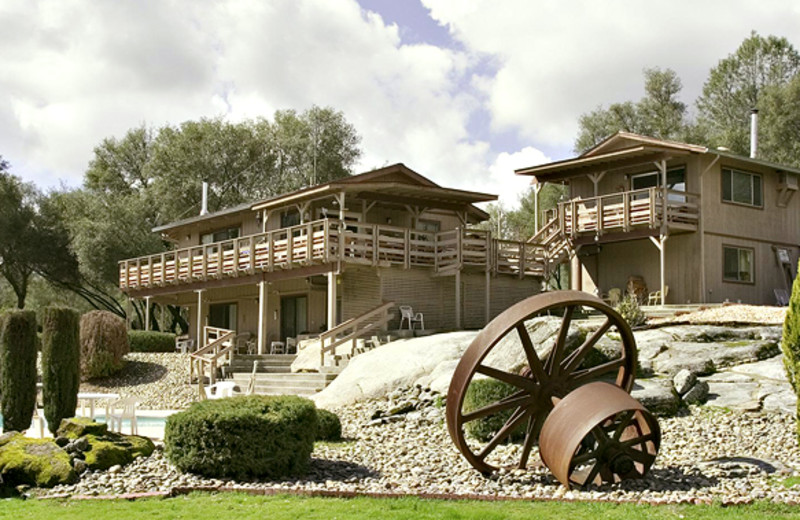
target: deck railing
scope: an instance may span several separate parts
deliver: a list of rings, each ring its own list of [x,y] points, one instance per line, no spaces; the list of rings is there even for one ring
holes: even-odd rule
[[[479,268],[503,274],[525,275],[539,275],[541,270],[535,263],[539,255],[536,244],[496,240],[486,231],[459,228],[442,232],[429,232],[391,226],[324,219],[300,225],[219,242],[180,249],[120,262],[120,288],[124,290],[163,286],[327,263],[335,261],[371,265],[433,268],[438,273],[447,274],[462,268]]]
[[[674,229],[695,230],[699,219],[699,195],[682,191],[666,190],[666,200],[662,188],[653,187],[582,199],[575,199],[558,204],[558,218],[561,233],[574,236],[580,233],[589,232],[599,234],[611,231],[628,232],[635,228],[656,228],[664,224]]]

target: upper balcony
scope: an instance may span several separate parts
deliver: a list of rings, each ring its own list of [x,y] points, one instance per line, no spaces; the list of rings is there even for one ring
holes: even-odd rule
[[[556,215],[561,233],[574,239],[584,236],[594,237],[614,233],[626,233],[639,230],[660,230],[664,225],[670,232],[697,231],[699,219],[699,195],[682,191],[664,190],[657,186],[643,189],[622,192],[582,199],[576,199],[559,203]]]
[[[322,219],[299,225],[214,243],[194,246],[142,257],[120,261],[119,285],[123,291],[134,292],[158,287],[188,285],[213,280],[340,262],[376,266],[399,266],[405,268],[429,268],[439,275],[448,275],[464,269],[481,270],[493,273],[520,276],[543,276],[541,247],[535,244],[494,239],[488,231],[459,228],[440,232],[428,232],[392,226]]]

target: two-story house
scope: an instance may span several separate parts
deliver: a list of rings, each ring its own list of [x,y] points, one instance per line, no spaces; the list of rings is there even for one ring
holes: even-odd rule
[[[153,229],[175,245],[175,250],[120,262],[120,288],[131,297],[189,308],[190,336],[202,339],[205,325],[251,334],[259,353],[267,353],[272,343],[303,335],[315,335],[392,303],[396,306],[407,305],[423,315],[426,329],[479,328],[511,304],[539,291],[543,271],[532,244],[497,240],[488,232],[471,228],[489,216],[474,204],[497,199],[492,195],[442,187],[399,163],[366,173],[298,190],[291,193],[172,223]],[[400,315],[394,307],[393,326],[399,327]]]
[[[561,202],[531,242],[545,248],[549,268],[571,258],[572,288],[605,294],[615,287],[625,291],[629,281],[645,282],[648,292],[659,292],[667,303],[741,302],[772,305],[790,289],[796,268],[800,243],[800,197],[796,196],[800,170],[750,157],[742,157],[726,150],[662,140],[620,131],[576,158],[516,170],[517,174],[534,176],[534,182],[568,183],[571,198]]]

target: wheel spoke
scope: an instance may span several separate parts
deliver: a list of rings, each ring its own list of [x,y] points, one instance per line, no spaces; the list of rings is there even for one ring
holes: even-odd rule
[[[529,365],[534,376],[537,381],[542,382],[546,380],[547,378],[537,353],[536,352],[526,328],[524,322],[519,322],[516,327],[523,349],[525,352]]]
[[[612,436],[612,440],[619,441],[625,429],[630,423],[634,416],[634,410],[627,410],[623,415]]]
[[[519,466],[520,470],[526,467],[532,447],[538,436],[536,431],[539,426],[540,419],[539,415],[535,414],[528,418],[528,423]]]
[[[624,450],[629,457],[635,461],[645,465],[647,468],[655,461],[655,456],[645,452],[631,448],[628,448]]]
[[[528,402],[531,398],[530,394],[524,391],[519,391],[496,402],[476,410],[466,413],[462,415],[462,421],[466,423],[486,416],[512,408],[522,406]]]
[[[563,355],[563,351],[565,347],[566,341],[574,309],[574,306],[567,306],[564,310],[562,321],[556,341],[546,361],[545,370],[549,375],[556,375],[559,371],[561,359]]]
[[[580,370],[573,373],[569,380],[571,389],[577,388],[577,387],[602,375],[624,366],[625,362],[625,358],[620,358],[586,369]]]
[[[594,465],[588,473],[582,485],[583,486],[587,486],[594,483],[593,482],[601,468],[601,462],[596,460]]]
[[[619,444],[621,448],[631,448],[637,445],[643,445],[647,442],[655,440],[656,436],[652,433],[651,433],[631,439],[620,442]]]
[[[537,386],[536,382],[526,377],[508,372],[484,365],[478,365],[475,370],[479,373],[502,381],[531,393],[534,392]]]
[[[576,369],[586,355],[595,345],[600,338],[609,330],[612,325],[610,319],[606,319],[602,326],[595,331],[583,344],[566,358],[562,363],[562,372],[570,373]]]
[[[599,425],[592,428],[592,432],[597,442],[598,446],[603,446],[608,443],[608,439],[607,432]]]
[[[526,419],[530,416],[531,411],[520,407],[509,419],[481,451],[477,456],[482,460],[497,447],[500,442],[506,438]]]
[[[571,464],[574,466],[585,463],[597,457],[599,453],[599,450],[594,450],[589,452],[581,454],[576,456],[572,458]]]

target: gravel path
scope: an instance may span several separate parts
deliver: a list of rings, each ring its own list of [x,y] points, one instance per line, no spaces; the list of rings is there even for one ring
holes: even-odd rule
[[[431,403],[417,411],[385,422],[370,420],[375,410],[386,410],[399,402],[414,397],[407,395],[396,396],[397,401],[377,400],[338,410],[343,420],[344,434],[351,440],[341,443],[318,443],[313,454],[310,472],[304,478],[279,481],[238,482],[208,479],[180,473],[172,467],[159,450],[152,456],[115,471],[87,473],[79,484],[54,488],[50,494],[110,494],[167,491],[176,486],[221,486],[241,488],[280,488],[290,490],[314,490],[362,492],[475,494],[493,497],[554,498],[662,502],[721,501],[726,503],[747,502],[755,499],[788,502],[800,500],[800,485],[786,489],[782,483],[787,477],[800,475],[800,452],[795,435],[794,419],[790,415],[742,413],[692,407],[683,416],[660,420],[663,436],[658,459],[647,478],[583,492],[567,491],[541,466],[524,471],[513,469],[485,478],[472,468],[453,447],[443,420],[443,409]],[[519,445],[498,448],[513,460]],[[538,456],[533,454],[530,461],[538,461]]]
[[[666,318],[656,318],[648,320],[648,324],[655,325],[684,323],[689,324],[759,324],[782,325],[785,319],[787,307],[764,306],[741,304],[726,304],[721,306],[693,311],[686,313],[679,313],[674,316]]]

